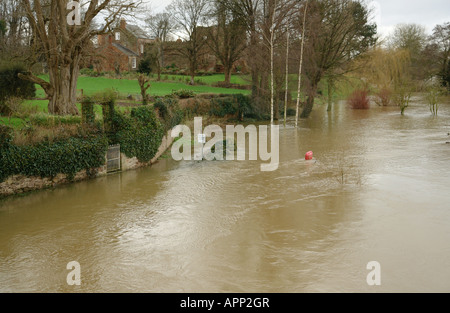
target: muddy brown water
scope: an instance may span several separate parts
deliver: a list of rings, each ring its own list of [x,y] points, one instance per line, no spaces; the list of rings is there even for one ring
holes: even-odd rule
[[[194,162],[164,159],[152,167],[99,178],[0,202],[0,292],[450,292],[450,143],[450,102],[440,108],[439,116],[432,117],[426,106],[418,101],[408,108],[404,117],[394,108],[373,108],[367,111],[351,110],[342,102],[330,114],[318,105],[310,119],[301,121],[300,129],[280,127],[280,166],[276,172],[261,172],[258,161],[228,161]],[[75,260],[81,265],[81,286],[68,286],[66,264]],[[365,267],[371,260],[381,264],[381,286],[369,286],[365,280],[370,271]],[[304,155],[307,150],[313,150],[317,162],[305,162]]]

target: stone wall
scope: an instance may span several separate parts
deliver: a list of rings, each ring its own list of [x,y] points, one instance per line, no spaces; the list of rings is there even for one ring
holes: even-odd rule
[[[59,174],[53,178],[30,177],[21,175],[16,175],[8,177],[4,182],[0,183],[0,198],[3,197],[32,191],[42,189],[55,187],[59,185],[70,183],[65,174]],[[165,151],[172,145],[174,138],[170,137],[170,130],[163,139],[156,155],[150,162],[144,163],[138,161],[137,158],[127,158],[122,152],[121,157],[122,171],[130,170],[154,164]],[[74,182],[107,175],[106,163],[105,165],[97,169],[96,173],[93,177],[89,177],[84,170],[76,174],[72,182]]]

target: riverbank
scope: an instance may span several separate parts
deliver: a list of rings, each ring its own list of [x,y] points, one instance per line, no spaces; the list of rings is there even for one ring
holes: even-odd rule
[[[90,175],[87,170],[82,170],[76,173],[72,179],[66,174],[59,173],[54,177],[40,177],[36,176],[14,175],[10,176],[4,181],[0,183],[0,199],[15,195],[22,194],[43,189],[54,188],[62,185],[100,177],[119,172],[131,170],[151,165],[157,162],[160,157],[169,149],[175,139],[170,136],[170,132],[169,130],[165,136],[164,136],[156,154],[149,162],[140,162],[137,157],[127,157],[124,153],[120,153],[120,170],[108,174],[108,161],[105,154],[105,162],[103,166],[94,169],[95,175]]]
[[[116,104],[116,94],[106,91],[94,101],[88,97],[83,103],[81,109],[83,116],[70,118],[44,116],[30,124],[28,128],[16,129],[4,126],[0,127],[0,198],[63,185],[106,175],[113,171],[126,171],[154,164],[171,145],[174,139],[170,135],[170,130],[178,124],[190,125],[196,116],[203,116],[204,126],[213,125],[224,126],[230,124],[254,123],[261,119],[263,115],[257,113],[248,96],[242,95],[216,95],[208,94],[187,99],[181,99],[173,97],[158,98],[153,105],[136,107],[125,110]],[[108,158],[110,146],[120,146],[120,154],[112,158]],[[99,105],[103,114],[100,119],[95,113],[95,109]],[[116,168],[112,169],[108,168],[113,162]]]

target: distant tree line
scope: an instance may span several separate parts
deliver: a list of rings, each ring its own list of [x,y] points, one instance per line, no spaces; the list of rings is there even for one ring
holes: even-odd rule
[[[161,13],[148,15],[145,22],[156,40],[152,50],[147,52],[151,60],[146,66],[146,71],[156,72],[159,80],[169,54],[175,54],[185,60],[191,84],[195,83],[199,62],[206,53],[213,54],[223,67],[225,75],[224,84],[230,84],[232,71],[238,60],[244,60],[248,68],[252,102],[262,112],[270,113],[272,121],[279,118],[279,104],[289,101],[292,91],[289,86],[298,85],[298,98],[302,111],[298,116],[309,117],[321,84],[327,82],[330,95],[338,81],[348,73],[357,71],[368,77],[362,70],[375,61],[374,56],[378,54],[380,61],[390,51],[396,51],[398,68],[402,68],[410,80],[438,79],[443,86],[450,86],[449,43],[450,24],[437,25],[431,36],[426,36],[422,27],[415,25],[402,25],[397,28],[387,46],[383,48],[378,42],[376,25],[370,21],[368,8],[363,0],[175,0]],[[96,35],[110,31],[119,19],[144,8],[141,1],[111,0],[82,0],[82,26],[69,26],[65,18],[70,11],[66,8],[67,0],[2,0],[0,7],[0,64],[15,61],[22,62],[27,71],[19,74],[21,78],[40,85],[49,100],[49,112],[56,114],[78,114],[76,103],[76,84],[83,58],[92,55],[92,40]],[[395,79],[396,73],[377,73],[373,71],[370,76],[390,76],[388,82],[394,84],[402,80]],[[35,75],[39,67],[49,72],[49,82]],[[100,27],[94,23],[100,15],[105,22]],[[173,40],[181,39],[181,44],[174,45]]]

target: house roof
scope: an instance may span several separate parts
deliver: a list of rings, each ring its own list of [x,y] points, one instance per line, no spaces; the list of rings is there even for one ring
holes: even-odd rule
[[[112,46],[116,47],[118,50],[125,54],[129,56],[135,57],[139,57],[140,56],[131,50],[121,45],[116,43],[112,43]]]
[[[126,24],[126,29],[139,39],[152,39],[147,33],[138,26],[134,25]]]
[[[136,25],[134,25],[126,23],[125,28],[137,38],[140,39],[154,39],[154,37],[149,36],[143,29]],[[105,24],[101,24],[101,25],[97,27],[97,30],[101,30],[104,28]],[[116,29],[119,28],[119,27],[118,23],[114,28]]]

